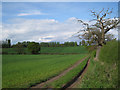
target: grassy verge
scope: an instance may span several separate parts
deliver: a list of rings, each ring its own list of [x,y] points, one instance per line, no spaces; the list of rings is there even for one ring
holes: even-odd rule
[[[104,62],[111,64],[112,63],[118,63],[118,54],[119,56],[118,51],[118,41],[112,40],[114,41],[107,42],[107,44],[102,47],[100,52],[99,59]]]
[[[47,87],[60,88],[71,80],[83,69],[87,62],[88,58],[87,58],[82,62],[75,68],[70,71],[65,75],[61,77],[57,80],[53,81],[55,82],[49,83],[46,85],[44,86]]]
[[[117,43],[116,41],[112,41],[110,42],[109,42],[101,48],[100,55],[99,54],[99,59],[98,61],[94,61],[94,57],[91,58],[90,64],[88,68],[87,72],[84,76],[80,84],[76,85],[76,88],[118,88],[118,58],[117,60],[118,55],[117,48],[118,50]],[[90,55],[94,56],[94,52]]]
[[[31,87],[29,86],[36,84],[34,83],[39,83],[59,74],[61,72],[69,67],[79,60],[85,57],[87,55],[82,54],[80,55],[3,55],[2,58],[3,59],[2,66],[2,71],[3,69],[2,76],[3,74],[2,81],[2,87],[5,88],[24,88]]]
[[[118,87],[118,69],[117,65],[110,65],[106,63],[105,63],[98,61],[100,62],[94,62],[92,59],[91,61],[86,74],[84,76],[80,85],[76,85],[77,88],[114,88]]]

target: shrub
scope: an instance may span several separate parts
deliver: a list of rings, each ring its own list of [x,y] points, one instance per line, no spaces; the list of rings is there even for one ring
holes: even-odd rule
[[[40,46],[39,43],[34,42],[30,42],[28,45],[28,47],[27,47],[29,51],[33,54],[38,54],[40,50]]]

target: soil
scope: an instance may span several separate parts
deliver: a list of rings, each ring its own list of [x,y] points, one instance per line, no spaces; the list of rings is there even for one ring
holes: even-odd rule
[[[57,76],[54,77],[46,81],[31,87],[29,88],[44,88],[44,85],[48,85],[47,84],[56,80],[63,76],[68,72],[79,65],[81,62],[85,60],[88,56],[87,56],[81,60],[77,61],[75,64],[68,68]]]
[[[96,56],[94,60],[98,60],[98,58],[101,48],[101,47],[100,45],[97,49],[96,54]]]

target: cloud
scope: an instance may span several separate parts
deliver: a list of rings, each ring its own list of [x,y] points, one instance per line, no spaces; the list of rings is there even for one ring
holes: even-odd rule
[[[4,40],[4,39],[8,38],[12,39],[12,42],[15,43],[19,41],[30,41],[45,42],[49,42],[56,41],[60,42],[69,41],[73,41],[76,39],[74,38],[71,39],[72,35],[80,29],[81,25],[73,20],[69,19],[64,22],[60,22],[54,19],[25,19],[19,20],[21,19],[17,19],[12,21],[14,21],[14,23],[10,24],[3,24],[3,35],[2,39]],[[79,40],[78,38],[77,40]]]
[[[2,33],[3,31],[2,38],[4,41],[7,37],[8,38],[12,40],[12,43],[17,43],[19,41],[28,41],[45,42],[53,42],[51,41],[59,42],[74,41],[78,41],[76,42],[82,41],[78,38],[73,36],[72,35],[79,31],[82,27],[83,26],[79,23],[78,23],[76,18],[72,17],[73,18],[68,18],[66,21],[62,22],[60,22],[54,19],[21,19],[23,20],[19,19],[13,20],[15,22],[11,24],[3,24],[3,28]],[[116,35],[117,35],[117,32],[113,31],[109,32],[112,33]]]
[[[30,11],[25,11],[21,13],[20,13],[16,16],[22,16],[35,15],[48,15],[45,13],[40,12],[42,11],[37,10],[34,10]]]

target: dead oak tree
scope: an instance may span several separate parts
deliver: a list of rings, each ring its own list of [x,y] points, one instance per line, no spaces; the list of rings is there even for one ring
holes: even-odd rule
[[[77,32],[79,38],[83,38],[87,40],[89,40],[87,41],[98,45],[98,46],[102,46],[107,43],[106,42],[105,40],[107,36],[108,37],[112,35],[108,35],[108,32],[111,30],[116,28],[120,22],[120,18],[115,18],[117,17],[112,18],[108,18],[106,17],[112,13],[112,9],[111,11],[109,8],[106,10],[103,8],[100,12],[92,11],[91,9],[91,13],[93,17],[94,15],[94,19],[89,21],[88,23],[83,22],[83,21],[78,19],[79,22],[82,23],[83,27],[84,26],[83,30],[78,31],[80,32]],[[97,53],[99,53],[100,49],[98,47]],[[94,24],[90,24],[93,20],[94,22]],[[81,31],[84,33],[80,34]]]

